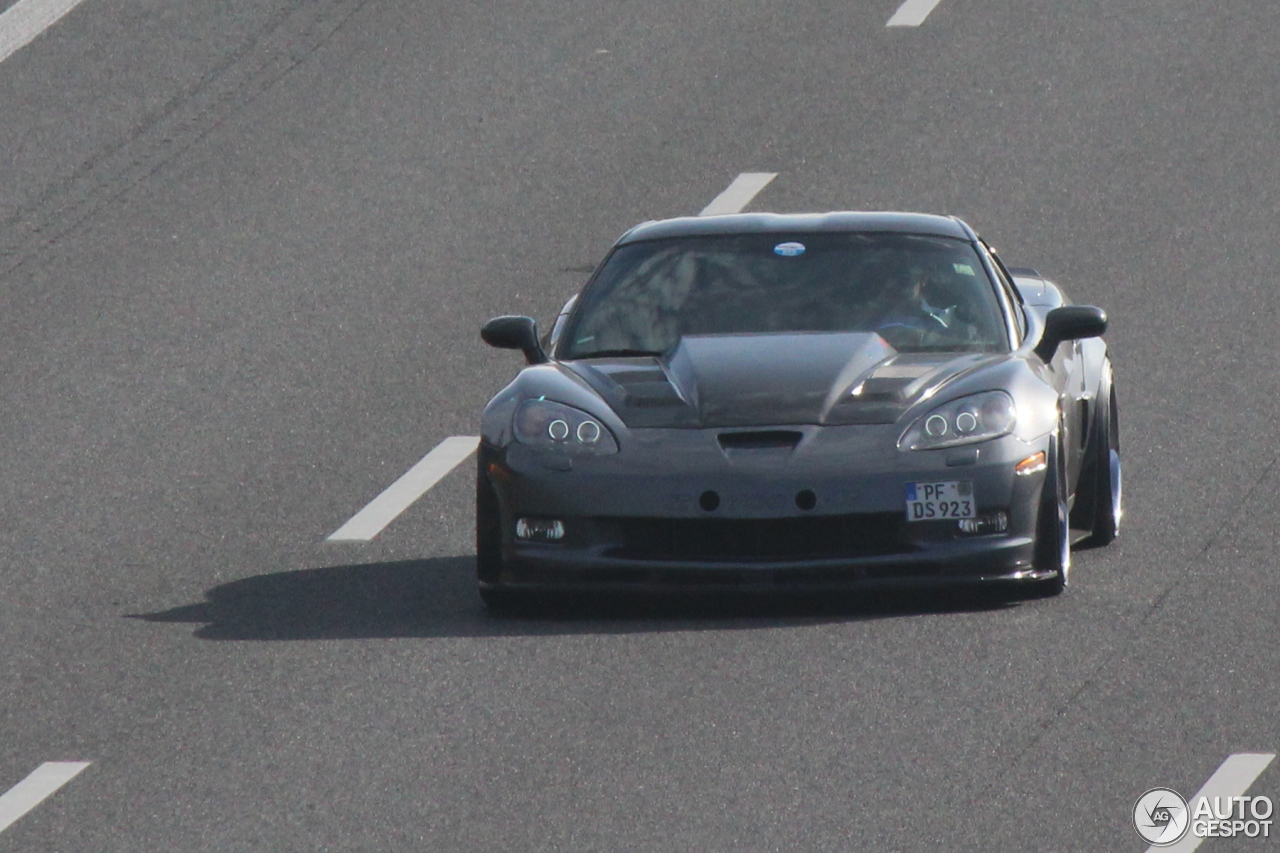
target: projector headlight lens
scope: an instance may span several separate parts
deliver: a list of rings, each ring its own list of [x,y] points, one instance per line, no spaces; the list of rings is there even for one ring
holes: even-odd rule
[[[937,407],[912,423],[901,437],[898,444],[900,448],[913,450],[938,449],[998,438],[1011,432],[1016,422],[1016,408],[1010,395],[1002,391],[990,391],[963,397]]]
[[[559,449],[571,452],[603,454],[616,453],[619,448],[611,432],[588,413],[561,403],[542,399],[524,401],[517,409],[514,418],[513,429],[516,439],[523,444],[546,449]]]

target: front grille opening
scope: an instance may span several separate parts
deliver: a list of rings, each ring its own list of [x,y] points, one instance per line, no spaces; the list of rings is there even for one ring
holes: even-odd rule
[[[790,430],[768,430],[766,431],[753,431],[720,433],[718,437],[721,447],[725,450],[773,449],[775,448],[792,449],[799,443],[803,436],[803,432]]]
[[[830,516],[760,519],[695,518],[689,519],[627,518],[600,519],[615,524],[621,531],[622,544],[610,550],[610,556],[638,559],[663,560],[738,561],[857,557],[909,552],[914,549],[904,540],[902,514],[894,512]]]

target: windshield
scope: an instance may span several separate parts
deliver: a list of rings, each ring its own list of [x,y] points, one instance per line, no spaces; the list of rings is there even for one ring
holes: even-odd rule
[[[667,352],[688,335],[876,331],[898,351],[1007,352],[1008,338],[995,291],[972,245],[960,240],[923,235],[847,233],[769,234],[680,237],[625,245],[615,250],[581,299],[564,334],[560,357],[568,359]]]

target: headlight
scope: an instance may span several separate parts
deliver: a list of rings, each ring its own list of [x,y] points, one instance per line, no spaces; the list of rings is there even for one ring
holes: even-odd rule
[[[619,452],[616,440],[605,426],[585,412],[556,402],[542,399],[532,399],[524,402],[517,408],[514,418],[514,433],[517,440],[530,446],[547,449],[562,449],[573,452],[608,454]]]
[[[915,450],[944,448],[997,438],[1010,433],[1016,421],[1016,409],[1012,398],[1004,391],[990,391],[964,397],[939,406],[917,419],[903,434],[898,443],[899,448]]]

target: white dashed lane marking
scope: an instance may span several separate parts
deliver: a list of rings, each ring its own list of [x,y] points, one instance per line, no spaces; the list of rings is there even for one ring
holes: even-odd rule
[[[0,799],[0,832],[2,832],[86,768],[90,762],[46,762],[7,792]]]
[[[887,23],[886,27],[919,27],[942,0],[906,0]]]
[[[327,543],[369,542],[397,517],[474,452],[478,443],[478,436],[454,436],[443,441],[412,468],[327,538]],[[742,173],[698,215],[705,216],[740,212],[758,193],[776,177],[776,173]]]
[[[472,436],[455,436],[445,440],[400,478],[325,540],[334,543],[370,541],[398,516],[475,451],[479,438]],[[777,173],[742,173],[698,215],[705,216],[740,212],[774,177]]]
[[[750,201],[767,185],[776,177],[778,173],[742,173],[728,187],[700,212],[699,216],[708,216],[741,212]]]
[[[371,540],[398,516],[475,451],[479,438],[474,436],[455,436],[446,439],[341,527],[326,539],[330,542],[363,542]]]
[[[25,46],[81,2],[81,0],[20,0],[0,15],[0,63]]]
[[[1231,755],[1212,775],[1195,795],[1187,800],[1189,809],[1193,815],[1199,802],[1203,798],[1222,798],[1242,796],[1275,758],[1275,754],[1263,753],[1240,753]],[[1197,849],[1205,839],[1195,836],[1193,832],[1188,831],[1181,840],[1172,845],[1154,846],[1149,847],[1147,853],[1189,853]]]

